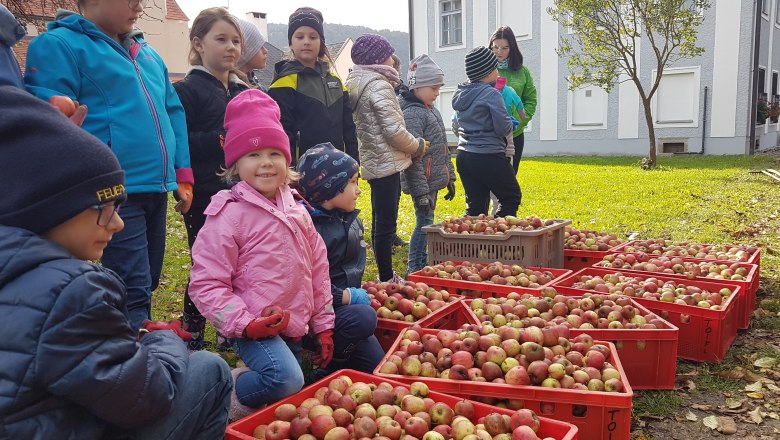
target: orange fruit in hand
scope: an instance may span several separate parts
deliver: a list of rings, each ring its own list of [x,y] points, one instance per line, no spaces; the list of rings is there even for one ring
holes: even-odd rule
[[[51,97],[48,102],[54,107],[59,109],[62,113],[68,117],[72,116],[75,112],[76,108],[75,103],[67,96],[60,95],[56,95]]]

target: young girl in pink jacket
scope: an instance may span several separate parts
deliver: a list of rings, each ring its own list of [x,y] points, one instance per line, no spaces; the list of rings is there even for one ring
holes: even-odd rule
[[[281,125],[279,107],[269,96],[258,90],[247,90],[235,97],[227,106],[225,117],[225,179],[238,182],[230,190],[218,191],[205,211],[207,218],[192,248],[193,264],[189,288],[190,298],[221,335],[233,339],[233,346],[248,368],[232,370],[235,384],[231,405],[231,419],[239,418],[256,407],[279,400],[300,390],[305,380],[295,355],[301,351],[301,339],[308,335],[315,337],[321,348],[314,359],[323,368],[332,360],[334,319],[327,252],[324,242],[314,227],[309,213],[295,197],[301,197],[287,185],[297,179],[297,174],[290,169],[291,157],[288,138]]]

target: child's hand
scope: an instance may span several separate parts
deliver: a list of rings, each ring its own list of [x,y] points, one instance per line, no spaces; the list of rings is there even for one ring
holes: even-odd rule
[[[349,304],[366,304],[366,305],[370,304],[370,299],[365,289],[359,288],[349,287]]]
[[[456,194],[455,183],[453,182],[449,182],[447,186],[447,193],[445,194],[443,198],[448,201],[449,201],[453,200]]]
[[[169,322],[161,321],[155,321],[145,320],[142,325],[142,329],[148,332],[167,330],[172,331],[184,341],[187,342],[192,339],[192,334],[182,329],[181,321],[175,320]]]
[[[312,361],[321,368],[326,368],[333,358],[334,350],[334,343],[332,338],[333,334],[333,330],[325,330],[317,335],[317,337],[321,347],[320,353],[312,355]]]
[[[254,319],[248,324],[244,330],[244,335],[247,339],[258,340],[272,338],[277,336],[287,328],[290,318],[290,313],[287,311],[273,311],[270,315]]]
[[[78,126],[82,125],[87,113],[87,106],[81,105],[76,101],[71,100],[68,96],[62,95],[55,95],[50,98],[48,102],[62,113]]]
[[[519,125],[519,121],[513,117],[511,115],[510,118],[513,125],[513,129],[516,129]]]
[[[176,194],[178,202],[175,207],[176,211],[182,214],[186,214],[190,210],[192,202],[193,196],[193,189],[191,184],[187,183],[183,183],[179,182],[181,183],[177,183],[178,187],[176,191]]]
[[[430,142],[420,137],[419,142],[419,146],[417,151],[413,157],[418,158],[424,156],[427,151],[428,151],[430,144]]]
[[[526,120],[526,113],[525,109],[522,109],[518,111],[518,114],[523,121]]]
[[[424,215],[431,214],[433,211],[432,204],[429,196],[425,195],[413,199],[414,206],[417,210],[422,212]]]

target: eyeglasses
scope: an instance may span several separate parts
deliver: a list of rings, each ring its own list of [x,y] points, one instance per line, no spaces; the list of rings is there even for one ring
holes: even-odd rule
[[[119,213],[120,206],[123,201],[122,199],[118,199],[112,203],[108,204],[96,205],[91,206],[90,208],[98,210],[97,225],[101,227],[105,227],[109,225],[115,214]]]
[[[491,47],[492,51],[497,52],[509,50],[509,47],[507,46],[501,47],[497,46],[493,46]]]

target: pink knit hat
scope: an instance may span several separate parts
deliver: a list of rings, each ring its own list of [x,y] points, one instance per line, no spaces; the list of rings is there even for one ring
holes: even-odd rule
[[[235,163],[241,157],[253,151],[269,148],[273,148],[282,151],[289,166],[291,162],[289,139],[280,122],[280,109],[276,102],[266,94],[256,89],[250,89],[242,92],[228,103],[226,110],[224,124],[226,132],[224,146],[225,164],[228,168]]]

